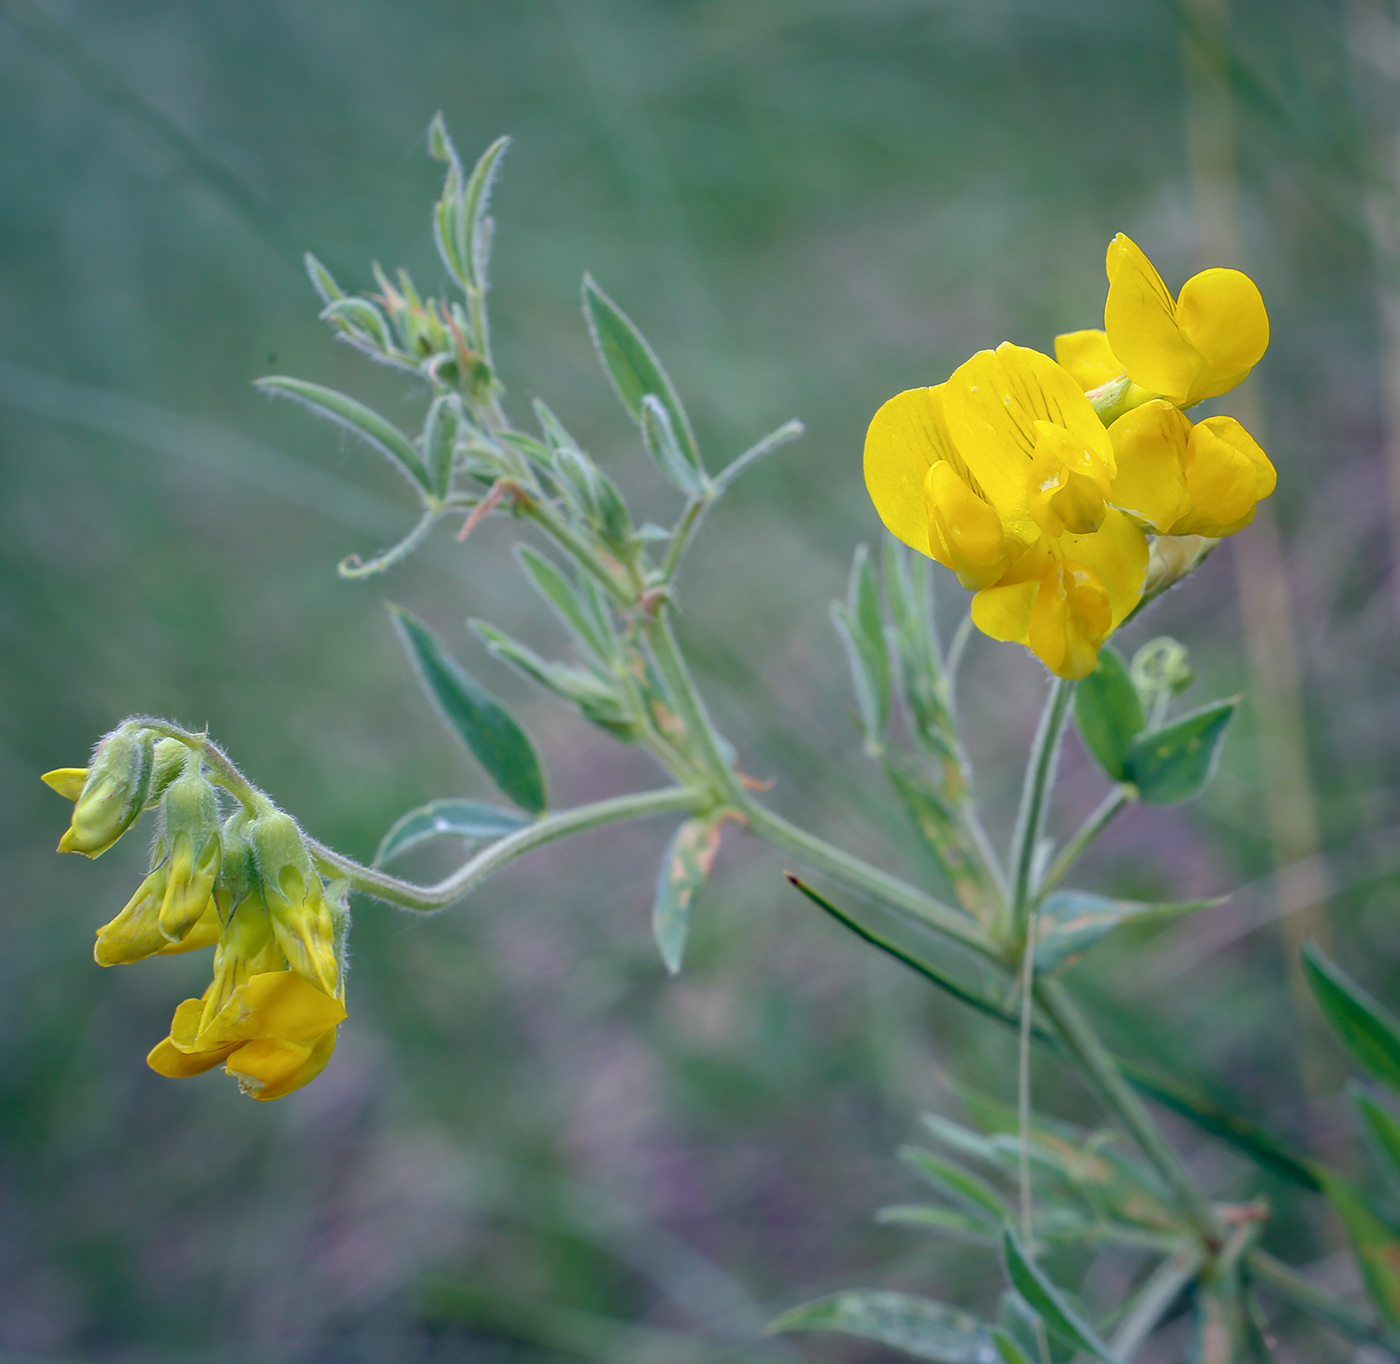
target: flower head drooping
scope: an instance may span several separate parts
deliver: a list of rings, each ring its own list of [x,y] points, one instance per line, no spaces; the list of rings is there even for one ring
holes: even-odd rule
[[[149,731],[127,723],[101,740],[76,799],[70,826],[60,840],[58,851],[81,853],[93,859],[112,846],[140,815],[150,786],[154,740]],[[58,769],[45,779],[65,796],[76,786],[81,769]]]
[[[1134,610],[1144,595],[1150,556],[1149,536],[1221,537],[1243,527],[1275,485],[1274,469],[1256,443],[1232,417],[1213,417],[1194,426],[1179,407],[1226,390],[1244,378],[1268,345],[1267,316],[1254,284],[1237,271],[1211,270],[1193,278],[1174,301],[1140,249],[1121,234],[1110,247],[1107,329],[1058,336],[1055,359],[1009,343],[973,356],[942,385],[900,393],[882,406],[872,421],[864,447],[867,488],[884,523],[898,538],[956,572],[963,585],[975,592],[972,621],[991,637],[1026,644],[1058,676],[1077,679],[1093,670],[1101,644]],[[1154,589],[1173,577],[1164,560],[1153,580]],[[1204,556],[1193,544],[1190,565]]]

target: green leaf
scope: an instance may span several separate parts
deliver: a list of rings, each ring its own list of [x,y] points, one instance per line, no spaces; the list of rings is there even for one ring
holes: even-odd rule
[[[465,240],[459,239],[459,250],[464,264],[470,273],[471,283],[479,290],[486,289],[490,244],[493,224],[488,214],[491,193],[502,157],[511,142],[510,136],[502,136],[494,141],[480,157],[467,181],[462,194],[461,230],[467,234]]]
[[[515,550],[517,560],[533,585],[555,615],[594,659],[605,666],[616,654],[615,640],[603,628],[589,602],[584,599],[582,592],[553,562],[527,545],[521,544]]]
[[[860,544],[853,555],[846,601],[831,603],[832,620],[847,654],[867,748],[874,753],[883,743],[889,718],[890,670],[879,597],[866,546]]]
[[[663,960],[669,972],[674,975],[680,970],[694,900],[708,879],[718,852],[725,815],[721,814],[691,819],[681,825],[668,847],[659,870],[653,912],[653,931]]]
[[[1302,952],[1304,972],[1320,1010],[1354,1060],[1366,1071],[1394,1092],[1400,1094],[1400,1021],[1337,966],[1314,943],[1308,942]]]
[[[1054,893],[1043,902],[1039,912],[1036,952],[1036,971],[1052,971],[1081,955],[1113,929],[1128,921],[1147,922],[1178,917],[1222,903],[1221,898],[1176,902],[1148,902],[1117,900],[1086,892],[1069,890]]]
[[[528,826],[532,821],[514,811],[484,802],[454,799],[440,799],[408,812],[393,824],[382,840],[375,856],[374,865],[380,865],[391,858],[429,841],[444,837],[483,840],[500,838]]]
[[[1142,800],[1155,804],[1174,804],[1190,799],[1202,790],[1214,771],[1224,735],[1238,705],[1238,697],[1212,704],[1160,730],[1138,736],[1130,745],[1125,768],[1126,779],[1137,786]]]
[[[1368,1297],[1376,1311],[1392,1329],[1400,1330],[1400,1239],[1371,1210],[1367,1201],[1348,1180],[1324,1169],[1320,1173],[1326,1195],[1346,1227],[1355,1254],[1360,1266]]]
[[[999,1224],[942,1206],[926,1204],[901,1204],[879,1209],[875,1219],[882,1224],[906,1225],[922,1229],[942,1232],[961,1239],[986,1244],[995,1244],[1000,1228]]]
[[[422,440],[424,457],[433,493],[439,499],[445,498],[451,487],[456,440],[462,416],[459,398],[454,395],[444,395],[435,399],[426,418]]]
[[[989,1214],[996,1223],[1000,1224],[1011,1216],[1010,1210],[1001,1195],[986,1180],[952,1161],[948,1161],[922,1148],[905,1145],[897,1152],[901,1161],[924,1180],[969,1208]]]
[[[1098,666],[1077,684],[1074,701],[1076,722],[1085,746],[1108,775],[1118,782],[1127,781],[1127,764],[1131,745],[1147,725],[1140,696],[1121,655],[1112,645],[1100,649]]]
[[[948,688],[933,628],[929,564],[922,556],[915,556],[891,537],[886,543],[883,566],[883,580],[890,611],[892,641],[899,666],[899,684],[913,739],[924,752],[949,764],[955,732],[948,706]]]
[[[998,1364],[998,1355],[988,1326],[973,1316],[935,1300],[889,1291],[848,1290],[804,1305],[783,1314],[768,1326],[766,1334],[800,1330],[834,1331],[885,1344],[916,1357],[940,1364]]]
[[[644,421],[644,398],[649,394],[658,399],[668,417],[682,461],[703,477],[703,467],[694,435],[674,387],[651,348],[631,321],[597,285],[589,275],[584,275],[583,298],[585,316],[594,345],[604,368],[624,406],[641,427]]]
[[[344,298],[344,293],[326,267],[312,254],[308,252],[304,257],[305,268],[313,285],[324,304],[329,305]]]
[[[255,381],[255,386],[265,392],[291,398],[364,440],[380,452],[403,474],[423,492],[431,493],[432,485],[427,471],[409,438],[385,418],[354,399],[323,386],[284,376],[268,376]]]
[[[1003,1232],[1002,1245],[1007,1274],[1012,1286],[1029,1307],[1037,1313],[1052,1332],[1106,1364],[1120,1364],[1093,1329],[1068,1303],[1044,1273],[1024,1251],[1014,1233],[1007,1227]]]
[[[1394,1186],[1400,1187],[1400,1119],[1359,1086],[1352,1085],[1351,1097],[1389,1182]]]
[[[645,445],[660,469],[671,482],[690,498],[702,497],[708,489],[704,473],[689,462],[677,438],[671,418],[661,400],[649,392],[642,399],[641,427]]]
[[[516,719],[447,653],[434,634],[421,622],[402,609],[391,605],[397,629],[426,691],[449,726],[458,734],[499,789],[518,805],[536,815],[546,808],[545,778],[531,741]]]
[[[1005,1331],[999,1327],[993,1327],[991,1333],[1002,1364],[1032,1364],[1031,1359],[1014,1339]]]

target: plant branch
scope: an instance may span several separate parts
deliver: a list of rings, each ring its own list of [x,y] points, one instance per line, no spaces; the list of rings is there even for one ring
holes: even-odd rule
[[[1201,1268],[1205,1257],[1199,1247],[1191,1246],[1180,1250],[1163,1261],[1144,1282],[1131,1309],[1122,1320],[1110,1343],[1110,1351],[1120,1359],[1128,1360],[1155,1328],[1180,1294]]]
[[[1087,849],[1126,806],[1138,797],[1136,788],[1128,782],[1115,786],[1056,857],[1042,881],[1035,889],[1036,901],[1054,888],[1073,867]]]
[[[1400,1359],[1400,1336],[1316,1287],[1295,1270],[1257,1247],[1246,1256],[1245,1269],[1251,1281],[1260,1288],[1299,1311],[1326,1323],[1350,1340],[1377,1345]]]
[[[1059,749],[1073,693],[1074,682],[1057,677],[1052,686],[1033,743],[1024,779],[1012,849],[1012,890],[1010,936],[1012,942],[1018,942],[1024,932],[1031,904],[1031,885],[1037,845],[1042,832]]]

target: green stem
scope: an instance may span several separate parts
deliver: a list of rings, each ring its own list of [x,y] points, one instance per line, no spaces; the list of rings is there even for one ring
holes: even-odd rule
[[[705,493],[688,500],[677,522],[658,574],[658,585],[665,585],[672,581],[688,548],[699,528],[708,509],[713,503],[717,495],[712,485]]]
[[[1030,1163],[1031,1101],[1030,1051],[1032,1039],[1034,1004],[1034,966],[1037,919],[1033,914],[1029,921],[1022,961],[1018,1059],[1018,1128],[1019,1140],[1018,1163],[1019,1203],[1022,1236],[1028,1247],[1034,1243]]]
[[[1024,780],[1012,850],[1013,881],[1010,926],[1013,942],[1018,942],[1024,932],[1031,904],[1031,886],[1036,850],[1042,832],[1059,749],[1073,693],[1074,682],[1057,677],[1053,684],[1034,739]]]
[[[522,490],[515,500],[520,512],[534,521],[569,555],[599,582],[616,605],[625,610],[634,608],[637,604],[638,594],[631,585],[624,583],[600,555],[539,497]]]
[[[1137,790],[1131,783],[1124,783],[1114,787],[1057,856],[1042,881],[1035,889],[1035,899],[1039,899],[1055,887],[1072,868],[1087,849],[1121,811],[1137,797]]]
[[[1296,1271],[1257,1247],[1246,1256],[1245,1269],[1253,1283],[1297,1310],[1326,1323],[1353,1341],[1378,1345],[1400,1359],[1400,1336],[1316,1287]]]
[[[544,844],[597,826],[656,815],[696,813],[713,804],[713,794],[693,788],[677,786],[619,797],[552,814],[486,847],[443,881],[427,886],[410,883],[373,868],[366,867],[309,838],[306,845],[317,862],[349,880],[352,888],[407,910],[431,912],[452,904],[506,864]]]
[[[974,922],[963,913],[792,824],[745,795],[740,806],[752,833],[787,851],[813,867],[819,868],[849,887],[900,910],[995,963],[1001,964],[999,955]]]
[[[1060,981],[1044,976],[1036,983],[1036,997],[1107,1106],[1116,1113],[1146,1156],[1174,1192],[1182,1208],[1207,1246],[1217,1249],[1223,1239],[1211,1205],[1124,1076],[1116,1062],[1081,1013]]]
[[[1110,1343],[1110,1351],[1120,1359],[1128,1360],[1146,1339],[1185,1287],[1197,1274],[1205,1258],[1201,1250],[1195,1246],[1181,1249],[1161,1263],[1141,1287],[1131,1309],[1121,1322]]]
[[[131,722],[161,735],[181,742],[200,754],[211,769],[210,779],[227,790],[242,804],[255,815],[265,813],[272,808],[272,803],[265,793],[246,780],[228,757],[206,734],[192,732],[170,723],[149,717],[136,717]]]

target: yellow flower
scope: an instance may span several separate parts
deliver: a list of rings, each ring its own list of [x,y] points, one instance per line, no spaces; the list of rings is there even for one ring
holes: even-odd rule
[[[76,798],[70,826],[60,840],[58,851],[79,853],[94,858],[111,847],[140,815],[148,794],[152,771],[153,739],[149,732],[128,723],[102,739]],[[59,769],[45,776],[49,785],[67,797],[77,786],[80,769]]]
[[[867,436],[864,459],[867,487],[884,524],[903,541],[956,571],[964,585],[974,590],[973,621],[991,637],[1027,644],[1058,676],[1080,677],[1093,669],[1099,646],[1141,599],[1148,547],[1142,531],[1112,506],[1117,465],[1113,441],[1072,375],[1043,354],[1007,343],[971,357],[944,385],[897,394],[876,413]]]
[[[1120,359],[1133,383],[1186,407],[1236,387],[1264,355],[1269,339],[1269,321],[1259,289],[1248,276],[1236,270],[1212,268],[1191,276],[1174,300],[1155,268],[1136,244],[1120,232],[1109,246],[1106,260],[1109,288],[1105,311],[1105,340],[1096,352],[1095,343],[1067,341],[1067,356],[1079,374],[1090,374],[1091,356],[1106,364],[1105,351]]]
[[[170,891],[169,860],[162,858],[158,866],[145,877],[128,903],[114,919],[97,930],[94,958],[101,967],[132,963],[157,954],[177,954],[213,945],[219,938],[222,927],[214,898],[207,893],[199,915],[186,926],[180,937],[172,939],[163,927],[162,912]]]

